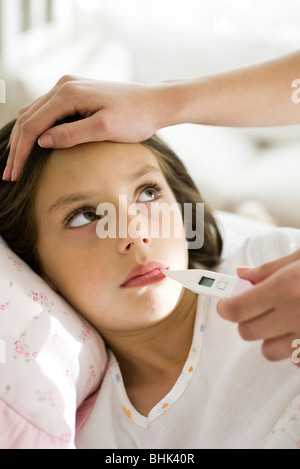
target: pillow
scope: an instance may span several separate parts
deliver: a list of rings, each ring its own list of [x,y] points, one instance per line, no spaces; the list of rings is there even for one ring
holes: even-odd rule
[[[55,292],[16,255],[0,236],[0,448],[4,449],[29,448],[34,449],[75,448],[76,411],[86,399],[98,390],[106,368],[107,358],[104,342],[97,331],[85,320],[59,295]]]

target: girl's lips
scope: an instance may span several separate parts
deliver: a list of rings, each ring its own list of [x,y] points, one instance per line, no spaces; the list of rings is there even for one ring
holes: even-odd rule
[[[126,278],[122,286],[127,288],[140,287],[159,282],[167,278],[161,273],[161,269],[165,269],[169,267],[165,267],[162,263],[155,262],[148,262],[150,263],[138,265],[134,267]]]

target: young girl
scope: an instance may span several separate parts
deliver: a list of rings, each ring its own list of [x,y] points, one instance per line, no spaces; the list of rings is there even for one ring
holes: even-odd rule
[[[279,424],[280,428],[286,425],[280,416],[297,397],[300,387],[299,371],[290,360],[274,364],[263,359],[259,343],[242,341],[233,323],[223,321],[216,312],[216,301],[190,292],[160,273],[161,268],[182,269],[195,267],[199,264],[232,274],[239,265],[257,265],[290,252],[300,246],[300,236],[298,230],[278,230],[262,238],[252,238],[231,258],[219,265],[222,243],[215,219],[206,207],[204,221],[204,246],[199,249],[189,249],[184,229],[184,221],[181,217],[181,237],[175,236],[173,226],[168,237],[150,237],[148,228],[154,205],[179,203],[178,210],[186,203],[202,202],[200,194],[177,156],[155,136],[145,142],[128,144],[106,142],[85,144],[64,150],[43,150],[35,145],[18,182],[0,182],[0,233],[10,246],[96,327],[105,340],[109,350],[109,365],[92,413],[77,435],[78,448],[250,448],[271,446]],[[131,204],[147,206],[147,216],[140,219],[139,236],[128,235],[102,238],[97,235],[97,225],[100,219],[97,208],[102,203],[111,203],[116,209],[116,225],[123,208],[120,203],[120,194]],[[4,170],[8,154],[7,146],[12,127],[11,123],[0,133],[0,171]],[[288,429],[285,433],[285,444],[295,448],[300,444],[300,435]],[[128,225],[133,216],[127,211]]]

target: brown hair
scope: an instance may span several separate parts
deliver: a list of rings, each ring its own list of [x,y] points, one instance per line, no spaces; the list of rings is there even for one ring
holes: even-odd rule
[[[33,208],[36,195],[39,189],[42,175],[52,150],[40,148],[36,142],[29,156],[22,172],[17,182],[7,182],[0,179],[0,234],[14,252],[29,264],[36,272],[41,273],[38,260],[38,254],[36,250],[37,232],[36,221],[33,214]],[[160,138],[155,135],[153,137],[142,143],[151,149],[157,158],[162,171],[178,203],[183,207],[185,203],[193,203],[193,208],[198,203],[203,203],[203,199],[185,167],[178,157]],[[189,249],[189,267],[195,267],[197,262],[209,267],[213,267],[218,261],[222,250],[222,239],[215,220],[208,206],[205,203],[204,236],[204,244],[201,249]],[[0,175],[4,171],[9,151],[7,147],[15,120],[0,130]],[[80,119],[82,116],[74,116],[57,123],[68,122]],[[193,219],[196,213],[193,209]]]
[[[51,150],[42,149],[35,143],[29,156],[22,172],[17,182],[7,182],[0,179],[0,234],[14,252],[24,260],[36,271],[40,273],[36,249],[37,233],[36,225],[33,214],[33,208],[35,199],[39,186],[39,182],[47,161],[51,153]],[[0,174],[2,175],[5,168],[9,150],[7,147],[9,140],[15,121],[12,121],[0,130]]]
[[[198,229],[203,229],[204,233],[204,245],[196,250],[192,246],[189,250],[189,268],[195,268],[197,264],[203,264],[204,266],[211,267],[215,266],[219,261],[223,245],[221,236],[215,219],[211,210],[205,202],[204,206],[204,226],[199,227],[196,223],[197,211],[197,204],[204,203],[204,201],[197,187],[192,179],[183,163],[171,148],[156,135],[142,143],[151,148],[156,157],[169,186],[173,192],[176,200],[181,207],[181,213],[184,214],[184,204],[192,204],[192,220],[184,220],[187,224],[191,222],[193,230]],[[193,245],[193,238],[188,241]]]

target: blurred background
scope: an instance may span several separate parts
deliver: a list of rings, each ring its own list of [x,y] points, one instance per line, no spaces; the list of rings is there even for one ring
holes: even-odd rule
[[[6,82],[6,102],[0,105],[0,126],[15,118],[20,107],[51,89],[63,74],[72,74],[105,80],[153,83],[166,79],[198,76],[244,66],[266,60],[297,50],[300,43],[300,0],[66,0],[0,0],[0,78]],[[186,124],[163,129],[160,133],[182,158],[196,181],[203,195],[212,207],[287,226],[300,227],[300,126],[253,129],[239,129],[212,127]]]

